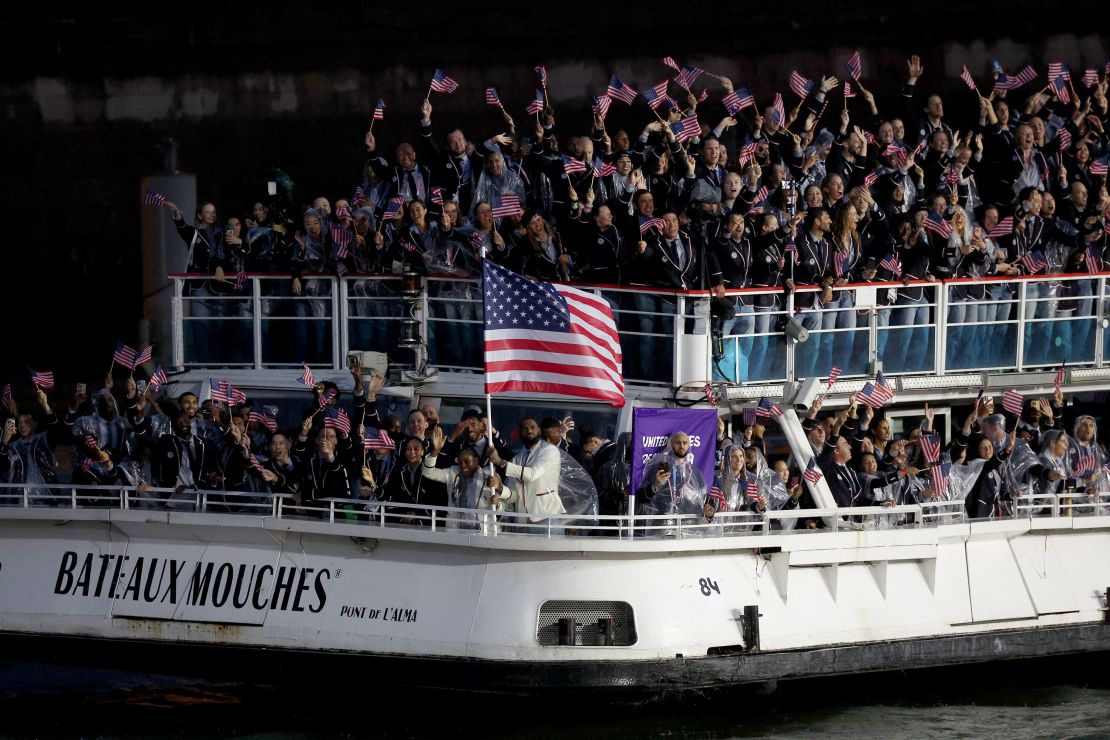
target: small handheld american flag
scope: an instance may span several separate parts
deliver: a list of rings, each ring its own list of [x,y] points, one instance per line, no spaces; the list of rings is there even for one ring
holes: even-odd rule
[[[251,453],[249,456],[249,466],[253,469],[260,473],[264,472],[264,469],[261,463],[255,454]]]
[[[546,90],[548,77],[545,65],[539,65],[534,68],[540,87]]]
[[[589,171],[589,165],[579,160],[564,154],[561,158],[564,169],[567,174],[578,173],[583,173]]]
[[[144,196],[144,204],[149,205],[164,206],[166,202],[165,196],[152,190],[147,190]]]
[[[948,479],[952,468],[952,463],[942,463],[933,466],[930,470],[934,491],[939,495],[945,494],[947,490]]]
[[[856,82],[860,81],[862,74],[862,67],[860,54],[857,49],[851,56],[847,62],[846,67],[850,75]]]
[[[817,465],[815,459],[811,458],[807,465],[802,477],[810,483],[815,485],[823,478],[823,474],[821,470]]]
[[[936,213],[930,213],[925,220],[923,225],[926,230],[936,234],[945,239],[951,238],[952,232],[952,228],[951,224]]]
[[[385,430],[373,428],[367,428],[365,431],[365,436],[363,440],[363,448],[367,450],[394,450],[397,446]]]
[[[328,388],[319,395],[318,402],[320,407],[328,406],[331,401],[337,396],[337,392],[335,388]]]
[[[1026,253],[1020,260],[1021,265],[1025,268],[1028,274],[1032,275],[1040,272],[1046,269],[1048,265],[1047,260],[1043,252],[1039,251]]]
[[[333,428],[345,435],[349,435],[351,426],[349,418],[343,409],[336,407],[330,407],[325,411],[324,418],[324,424],[325,428]]]
[[[931,463],[935,463],[939,461],[940,451],[940,439],[938,435],[923,435],[920,440],[920,445],[925,461]]]
[[[668,99],[667,92],[668,81],[664,80],[654,86],[647,88],[643,91],[643,96],[651,109],[656,110]]]
[[[762,397],[755,408],[755,416],[762,418],[768,418],[774,416],[783,416],[784,410],[780,404],[773,402],[766,397]]]
[[[1097,70],[1093,68],[1086,68],[1084,72],[1083,83],[1088,88],[1096,86],[1099,82],[1099,75]]]
[[[277,430],[277,421],[274,419],[263,413],[255,411],[251,411],[248,417],[248,423],[258,423],[265,427],[272,432]]]
[[[788,83],[791,90],[800,98],[805,99],[814,86],[814,81],[806,78],[795,70],[793,70],[790,75]]]
[[[314,375],[307,363],[302,363],[303,367],[303,373],[301,379],[301,383],[308,387],[313,387],[315,384],[315,380]]]
[[[537,114],[543,111],[544,107],[544,93],[540,90],[536,90],[534,97],[529,103],[525,111],[530,114]]]
[[[0,391],[0,405],[6,407],[10,407],[13,399],[13,390],[11,384],[9,383],[4,385],[2,391]]]
[[[123,367],[134,370],[138,351],[120,342],[117,343],[113,356],[113,362]]]
[[[783,125],[785,121],[785,108],[781,93],[776,93],[773,102],[771,120],[776,125]]]
[[[996,226],[989,230],[988,234],[988,238],[995,239],[1006,237],[1012,234],[1014,226],[1014,220],[1012,215],[1008,215],[997,223]]]
[[[400,214],[404,206],[404,199],[400,197],[394,197],[388,201],[382,215],[383,220],[389,220],[394,218]]]
[[[612,102],[612,98],[607,94],[600,96],[595,96],[592,101],[592,109],[594,114],[599,118],[605,118]]]
[[[1064,380],[1065,376],[1065,368],[1062,364],[1058,369],[1056,373],[1054,378],[1053,383],[1054,388],[1060,388]]]
[[[148,381],[148,387],[152,393],[156,392],[161,385],[168,382],[168,377],[163,367],[159,365],[154,373],[150,377]]]
[[[701,131],[700,125],[695,115],[692,115],[670,124],[670,127],[678,142],[684,142],[699,135]]]
[[[634,102],[638,94],[636,90],[622,81],[616,75],[612,76],[607,89],[607,93],[610,98],[614,98],[630,105]]]
[[[842,372],[842,368],[838,366],[831,367],[831,369],[827,379],[827,385],[830,387],[835,383],[840,376]]]
[[[887,270],[895,277],[901,276],[902,272],[902,267],[897,257],[894,253],[890,253],[880,261],[879,266]]]
[[[54,377],[52,371],[35,371],[30,369],[31,377],[31,382],[36,386],[44,390],[50,389],[54,387]]]
[[[727,511],[727,501],[721,489],[717,486],[713,485],[710,490],[708,496],[713,505],[713,507],[717,512]]]
[[[135,363],[136,367],[151,362],[153,358],[152,354],[153,350],[153,345],[147,345],[142,351],[138,353]]]
[[[521,212],[520,197],[515,194],[495,194],[493,198],[494,202],[490,204],[492,217],[499,218],[515,216]]]
[[[430,87],[433,91],[446,94],[453,93],[458,87],[458,83],[447,75],[441,69],[436,69],[431,80]]]
[[[739,96],[736,91],[734,91],[727,94],[722,98],[722,102],[730,116],[735,116],[742,108]]]
[[[484,99],[486,104],[492,105],[500,107],[502,104],[497,91],[495,87],[489,87],[485,89]]]
[[[379,98],[376,103],[373,112],[373,120],[384,120],[384,112],[385,104],[383,99]]]
[[[960,75],[961,79],[971,91],[978,92],[976,83],[970,72],[964,64]]]
[[[665,221],[661,218],[650,217],[641,215],[639,218],[639,230],[641,235],[651,229],[662,231],[665,226]]]
[[[1022,414],[1024,399],[1023,395],[1013,390],[1008,390],[1003,393],[1002,400],[1003,409],[1008,412],[1018,416]]]
[[[698,77],[704,74],[704,70],[696,67],[684,66],[678,75],[674,78],[676,83],[681,87],[689,92],[691,87]]]

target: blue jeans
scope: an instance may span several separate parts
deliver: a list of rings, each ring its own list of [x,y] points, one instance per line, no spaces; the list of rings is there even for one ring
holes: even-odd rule
[[[932,364],[932,329],[929,325],[930,319],[930,309],[927,299],[923,293],[920,299],[914,299],[898,296],[890,325],[907,328],[890,329],[886,333],[889,337],[883,357],[884,367],[896,372],[911,372],[929,370]]]
[[[739,382],[750,379],[753,344],[756,340],[751,335],[755,325],[754,308],[739,302],[735,307],[736,312],[733,318],[723,322],[721,332],[724,337],[735,337],[724,341],[724,357],[717,364],[716,375],[732,382]]]

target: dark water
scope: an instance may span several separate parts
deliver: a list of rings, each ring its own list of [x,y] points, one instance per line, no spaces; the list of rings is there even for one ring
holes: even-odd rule
[[[878,674],[780,683],[772,693],[751,687],[647,697],[509,697],[460,692],[424,691],[395,692],[362,688],[358,675],[277,683],[221,678],[219,668],[192,674],[149,673],[22,659],[0,661],[0,733],[6,736],[157,737],[460,737],[553,738],[578,737],[635,738],[825,737],[934,738],[1110,738],[1110,655],[1096,655],[889,674]]]

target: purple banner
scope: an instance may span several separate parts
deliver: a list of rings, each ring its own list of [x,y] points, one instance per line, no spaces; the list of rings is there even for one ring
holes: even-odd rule
[[[645,464],[656,453],[667,447],[669,435],[680,430],[690,437],[690,455],[703,476],[707,486],[711,486],[714,479],[715,457],[715,447],[718,413],[713,409],[684,409],[634,408],[633,420],[631,490],[636,491],[641,480]]]

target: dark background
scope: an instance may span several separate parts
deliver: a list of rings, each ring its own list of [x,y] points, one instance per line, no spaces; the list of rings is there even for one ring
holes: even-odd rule
[[[1044,49],[1062,34],[1089,38],[1100,26],[1102,3],[972,3],[936,0],[911,6],[872,2],[671,4],[635,3],[574,4],[356,3],[305,5],[280,1],[250,8],[211,4],[168,5],[125,3],[106,9],[9,11],[0,58],[0,194],[10,214],[0,259],[5,311],[0,381],[26,385],[25,365],[54,370],[62,381],[93,380],[105,370],[116,339],[133,340],[142,309],[138,183],[143,176],[166,172],[170,138],[177,142],[177,169],[198,175],[198,198],[216,201],[222,218],[247,211],[263,192],[269,168],[279,166],[295,180],[297,200],[348,195],[358,179],[365,153],[361,142],[372,100],[381,94],[389,104],[386,120],[374,127],[386,151],[415,129],[415,112],[434,67],[443,67],[464,85],[453,97],[435,96],[437,131],[445,133],[444,123],[463,122],[472,139],[500,130],[496,115],[479,97],[485,84],[496,84],[519,122],[535,63],[620,66],[638,58],[646,64],[629,79],[641,89],[666,73],[657,58],[670,53],[682,63],[719,55],[735,59],[733,82],[751,87],[763,106],[775,89],[786,92],[785,78],[793,63],[812,77],[829,68],[830,49],[861,48],[865,55],[864,81],[888,111],[905,73],[905,56],[920,53],[927,69],[922,88],[944,92],[949,116],[967,119],[974,103],[954,78],[941,78],[952,47],[1008,39],[1033,51],[1029,58],[1006,60],[1011,69],[1029,61],[1044,73]],[[75,124],[45,124],[32,93],[42,78],[63,78],[84,105],[96,106],[110,80],[207,76],[230,79],[252,72],[319,74],[318,106],[279,116],[260,116],[246,97],[241,116],[223,95],[219,114],[196,120],[174,111],[155,123],[111,122],[103,115],[79,115]],[[588,99],[555,101],[564,137],[589,125]],[[328,93],[328,75],[357,71],[365,88],[355,105]],[[643,126],[648,110],[613,105],[609,129]],[[715,123],[721,112],[716,102],[704,106],[703,122]],[[986,66],[972,71],[985,80]],[[721,88],[710,82],[714,101]]]

